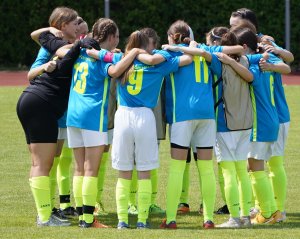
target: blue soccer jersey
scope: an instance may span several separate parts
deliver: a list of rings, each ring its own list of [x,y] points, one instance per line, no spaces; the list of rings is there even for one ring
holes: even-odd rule
[[[214,46],[209,46],[202,43],[200,44],[199,45],[198,43],[197,48],[199,48],[211,53],[220,52],[224,51],[223,50],[223,46],[216,45]]]
[[[280,73],[274,73],[274,94],[275,104],[277,111],[280,123],[285,123],[290,121],[290,115],[289,110],[285,96],[284,89],[282,83],[282,77]],[[270,54],[268,61],[269,62],[273,64],[275,64],[281,62],[282,62],[282,60],[276,56],[272,54]]]
[[[250,92],[252,101],[253,113],[253,126],[251,136],[251,141],[264,142],[272,142],[277,140],[279,127],[279,121],[277,111],[275,106],[274,91],[274,74],[271,72],[261,72],[258,64],[251,64],[249,70],[253,73],[254,79],[250,86]]]
[[[284,90],[282,83],[282,78],[281,74],[277,73],[275,73],[274,76],[274,95],[275,103],[280,123],[285,123],[290,121],[290,115],[288,106],[285,95]]]
[[[133,70],[129,75],[128,81],[124,85],[119,82],[117,87],[118,93],[118,101],[119,105],[123,106],[134,107],[143,107],[154,108],[157,104],[158,99],[163,81],[163,77],[171,72],[177,71],[179,64],[179,58],[175,57],[171,59],[173,60],[166,61],[157,65],[152,66],[144,64],[137,60],[134,61]]]
[[[50,60],[52,56],[49,51],[48,52],[45,48],[41,47],[38,53],[37,57],[35,61],[32,65],[30,69],[33,69],[42,65],[46,63]]]
[[[219,103],[215,110],[215,114],[217,123],[217,132],[228,132],[230,131],[227,127],[226,125],[224,108],[222,99],[223,89],[223,84],[221,80],[219,83],[220,84],[216,84],[214,89],[215,105],[221,98],[221,103]],[[222,64],[215,54],[212,54],[211,69],[214,75],[214,82],[217,82],[222,76]]]
[[[192,63],[186,66],[180,67],[178,71],[167,76],[166,79],[166,110],[167,122],[170,124],[183,121],[199,119],[214,119],[214,105],[212,87],[212,74],[204,58],[199,56],[194,56]],[[180,52],[172,52],[173,56],[179,56],[183,54]]]
[[[108,91],[110,84],[110,78],[108,75],[108,69],[111,64],[96,60],[88,56],[85,49],[82,49],[78,58],[74,65],[69,101],[67,117],[67,126],[96,131],[107,132],[107,117],[108,95],[109,95]]]
[[[280,73],[274,73],[274,94],[275,104],[277,111],[280,123],[285,123],[290,121],[290,115],[289,110],[285,96],[284,89],[282,83],[282,77]],[[247,55],[248,58],[250,63],[258,63],[259,61],[263,56],[260,54],[257,54],[253,55]],[[269,59],[266,61],[273,64],[277,64],[283,61],[275,55],[270,53],[269,54]]]

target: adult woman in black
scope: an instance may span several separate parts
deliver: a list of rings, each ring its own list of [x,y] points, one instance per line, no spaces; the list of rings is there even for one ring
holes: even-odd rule
[[[17,106],[17,113],[20,121],[25,132],[26,139],[31,156],[32,162],[29,181],[34,198],[38,213],[37,226],[67,226],[71,224],[65,220],[59,220],[51,215],[52,209],[50,205],[49,173],[55,156],[58,130],[57,120],[61,117],[67,108],[73,65],[79,54],[81,47],[91,47],[99,49],[99,45],[92,39],[87,38],[80,41],[76,42],[69,52],[63,58],[56,61],[56,69],[50,73],[46,72],[32,80],[29,85],[24,91],[20,97]],[[57,40],[50,32],[41,33],[40,42],[46,49],[51,49],[55,52],[59,47],[65,44],[61,40]]]

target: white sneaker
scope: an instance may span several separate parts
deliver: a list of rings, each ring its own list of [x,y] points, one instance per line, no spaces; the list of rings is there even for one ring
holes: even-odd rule
[[[258,209],[254,207],[250,209],[250,218],[253,219],[254,219],[259,212],[259,209]]]
[[[65,221],[59,220],[58,220],[52,215],[51,215],[48,221],[44,222],[42,222],[39,218],[38,216],[37,219],[37,226],[41,227],[48,226],[70,226],[71,224],[70,222],[63,220]]]
[[[240,228],[241,226],[241,222],[240,218],[234,218],[230,217],[228,221],[221,224],[220,225],[216,225],[217,228]]]
[[[244,227],[251,227],[252,226],[250,216],[244,216],[240,218],[241,222],[241,226]]]

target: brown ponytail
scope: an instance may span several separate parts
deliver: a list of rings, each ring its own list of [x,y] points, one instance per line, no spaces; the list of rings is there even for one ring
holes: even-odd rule
[[[191,40],[189,37],[190,35],[189,27],[187,23],[182,20],[178,20],[172,24],[169,28],[167,33],[173,40],[175,44],[186,43],[184,44],[189,44]]]
[[[136,48],[146,49],[149,43],[149,39],[146,34],[145,34],[141,31],[136,31],[132,33],[131,34],[128,39],[127,42],[124,56],[126,56],[131,49]],[[133,62],[128,69],[124,72],[120,78],[121,78],[121,83],[124,84],[128,81],[129,76],[132,71],[133,73]]]

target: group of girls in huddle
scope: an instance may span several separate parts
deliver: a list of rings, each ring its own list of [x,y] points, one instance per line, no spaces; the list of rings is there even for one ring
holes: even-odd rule
[[[259,34],[260,43],[267,53],[258,54],[257,24],[247,16],[255,13],[245,8],[233,13],[231,19],[232,28],[214,28],[207,34],[207,46],[191,40],[192,32],[186,21],[178,20],[168,28],[168,45],[164,45],[162,50],[154,50],[157,36],[154,30],[148,28],[135,31],[129,36],[124,54],[115,52],[119,39],[119,31],[115,22],[107,18],[98,19],[87,36],[86,24],[73,9],[59,7],[54,10],[49,20],[50,27],[35,31],[32,35],[42,46],[37,60],[28,74],[30,85],[25,89],[18,102],[17,113],[24,130],[32,161],[32,166],[29,180],[38,213],[37,226],[70,226],[66,216],[79,216],[79,227],[87,228],[91,227],[102,228],[110,227],[94,219],[95,205],[100,204],[109,145],[112,144],[111,156],[113,168],[119,172],[116,188],[116,198],[118,221],[117,229],[128,229],[128,204],[131,192],[133,172],[137,170],[138,216],[136,228],[142,229],[149,228],[148,213],[154,204],[153,193],[157,188],[158,146],[157,125],[161,123],[154,116],[153,111],[164,89],[166,117],[169,128],[171,152],[166,193],[166,218],[159,227],[165,229],[177,229],[176,216],[182,188],[189,148],[193,149],[197,162],[203,207],[203,228],[249,226],[253,224],[272,224],[285,219],[286,176],[283,166],[283,154],[289,123],[288,110],[281,82],[281,74],[289,73],[290,69],[280,58],[289,62],[293,60],[292,54],[276,45],[273,38]],[[232,77],[249,83],[253,112],[253,127],[232,132],[226,125],[224,103],[220,103],[225,78]],[[216,193],[216,182],[212,158],[214,149],[224,180],[224,192],[230,215],[229,221],[215,226],[213,216]],[[70,204],[70,175],[71,155],[69,147],[73,150],[75,165],[73,188],[76,210]],[[252,195],[251,182],[259,211],[250,221],[250,211]],[[54,207],[56,175],[59,181],[60,209]],[[268,161],[271,177],[270,182],[264,170],[264,161]],[[63,139],[68,139],[68,147],[63,147]],[[156,180],[151,179],[151,175],[156,175]],[[116,110],[116,98],[119,106]]]

